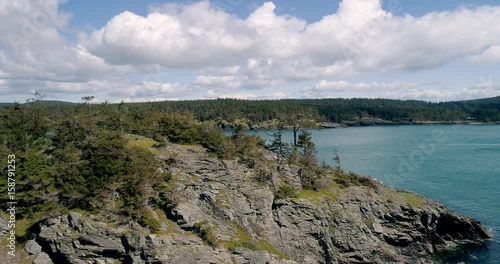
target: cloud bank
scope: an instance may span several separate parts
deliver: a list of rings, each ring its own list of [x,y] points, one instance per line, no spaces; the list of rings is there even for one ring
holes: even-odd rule
[[[205,1],[182,5],[169,4],[154,8],[144,17],[129,11],[118,14],[100,28],[87,32],[80,32],[74,41],[69,41],[63,33],[71,16],[59,10],[60,0],[16,0],[0,2],[0,78],[0,90],[5,93],[28,93],[36,88],[57,93],[89,93],[105,90],[113,98],[150,100],[191,97],[201,94],[219,95],[230,94],[250,94],[247,98],[253,98],[256,91],[303,81],[317,81],[317,86],[301,89],[305,97],[317,97],[332,96],[345,91],[356,93],[379,91],[378,95],[384,96],[432,99],[428,89],[418,90],[417,85],[396,80],[382,83],[350,83],[342,80],[372,72],[408,72],[433,69],[464,57],[470,63],[500,63],[500,6],[483,6],[430,13],[419,18],[401,12],[405,8],[396,4],[389,10],[383,10],[380,0],[345,0],[341,2],[337,12],[314,22],[308,22],[298,17],[276,14],[274,2],[264,3],[245,18],[239,18],[220,9]],[[196,77],[181,84],[174,78],[165,83],[129,78],[132,74],[146,76],[151,66],[163,71],[180,70],[192,72]],[[494,94],[495,88],[483,93],[454,92],[465,98]],[[451,98],[444,91],[437,91],[444,95],[438,98]]]

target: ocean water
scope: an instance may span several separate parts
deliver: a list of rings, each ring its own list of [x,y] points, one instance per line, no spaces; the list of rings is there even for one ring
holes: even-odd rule
[[[447,126],[405,126],[383,127],[355,127],[340,129],[310,130],[318,151],[317,155],[320,162],[333,164],[333,151],[337,152],[340,158],[340,166],[346,170],[373,177],[390,186],[410,190],[444,204],[451,209],[480,221],[492,231],[495,237],[486,247],[471,250],[448,262],[453,263],[463,261],[467,263],[500,263],[500,125],[449,125]],[[292,131],[284,131],[284,140],[292,142]],[[270,131],[254,132],[265,138],[269,138]]]

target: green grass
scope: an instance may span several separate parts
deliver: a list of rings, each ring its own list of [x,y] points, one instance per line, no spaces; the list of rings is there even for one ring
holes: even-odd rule
[[[330,217],[331,221],[335,221],[340,215],[341,214],[341,210],[339,209],[335,209],[331,211]]]
[[[204,241],[210,245],[210,246],[215,247],[219,246],[221,241],[218,240],[214,232],[212,226],[207,222],[209,221],[202,221],[196,224],[195,223],[195,228],[194,232]]]
[[[314,203],[319,203],[328,200],[336,201],[337,197],[330,191],[326,189],[318,191],[308,190],[302,190],[298,192],[297,198],[300,199],[304,199]]]
[[[223,245],[230,250],[233,250],[239,247],[243,247],[248,248],[252,250],[256,250],[256,246],[252,244],[253,239],[250,235],[243,227],[237,225],[236,229],[236,233],[233,238],[232,240],[228,241]]]
[[[233,204],[232,203],[229,197],[224,189],[220,189],[219,191],[220,192],[216,194],[215,199],[215,205],[220,207],[231,208],[229,207]]]
[[[224,246],[231,251],[237,249],[235,248],[241,247],[249,249],[254,251],[258,251],[262,250],[274,255],[281,259],[288,259],[288,257],[283,253],[266,240],[262,239],[258,240],[254,240],[250,234],[241,226],[236,226],[236,233],[233,238],[233,239],[224,243]]]
[[[154,154],[159,154],[160,152],[155,146],[159,145],[159,143],[153,140],[147,139],[130,138],[128,142],[128,145],[132,147],[136,147],[142,149],[147,150]]]
[[[69,212],[67,213],[72,212],[77,213],[82,215],[82,216],[88,213],[88,211],[83,209],[78,208],[74,208],[67,211]]]
[[[423,198],[415,194],[406,192],[402,192],[401,191],[400,196],[404,198],[405,201],[409,206],[417,208],[421,208],[423,205]]]
[[[297,197],[297,191],[294,187],[287,184],[282,184],[284,185],[281,185],[275,195],[277,199],[295,198]]]
[[[15,229],[17,238],[23,240],[25,235],[27,231],[32,225],[41,220],[49,216],[54,215],[68,214],[70,212],[77,212],[83,215],[88,211],[77,209],[69,209],[54,202],[46,202],[48,203],[38,205],[41,207],[33,209],[36,211],[28,212],[27,215],[23,218],[16,217],[16,225]],[[9,219],[10,215],[4,212],[0,212],[0,216],[6,219]]]
[[[271,254],[278,256],[278,258],[283,259],[288,259],[288,256],[287,256],[282,252],[276,248],[266,240],[259,240],[257,243],[257,248],[260,250],[264,250],[270,253]]]

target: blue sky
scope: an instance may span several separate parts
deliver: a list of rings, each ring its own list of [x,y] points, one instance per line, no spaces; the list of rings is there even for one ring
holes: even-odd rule
[[[61,10],[68,12],[73,14],[72,25],[80,28],[90,25],[97,27],[104,26],[110,17],[127,10],[142,15],[147,15],[149,6],[160,5],[167,3],[192,3],[197,1],[184,1],[180,0],[172,1],[126,0],[110,0],[106,1],[92,0],[83,1],[69,0],[61,6]],[[462,6],[469,7],[473,7],[481,5],[498,5],[498,1],[492,0],[471,1],[443,0],[439,1],[433,0],[403,0],[399,1],[391,0],[382,1],[383,8],[389,10],[395,6],[399,6],[402,12],[417,16],[425,15],[425,13],[452,10]],[[277,14],[287,14],[303,18],[310,22],[316,21],[327,15],[331,14],[337,11],[340,1],[310,0],[306,1],[300,0],[275,0]],[[268,1],[249,1],[227,0],[211,1],[215,5],[241,18],[245,18],[257,7]]]
[[[499,1],[359,0],[330,1],[318,0],[303,1],[295,0],[255,1],[231,0],[195,1],[128,1],[0,0],[0,20],[5,22],[0,27],[0,101],[23,101],[35,91],[43,91],[48,99],[75,101],[86,95],[95,95],[100,102],[175,100],[227,97],[254,99],[352,97],[411,99],[438,101],[473,99],[500,95],[500,25],[497,21],[500,14]]]

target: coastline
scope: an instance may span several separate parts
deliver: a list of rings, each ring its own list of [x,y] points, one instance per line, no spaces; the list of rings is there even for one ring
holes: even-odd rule
[[[399,122],[384,120],[358,120],[354,121],[347,121],[340,123],[327,122],[323,122],[317,123],[317,127],[304,127],[307,129],[333,129],[355,127],[363,127],[386,126],[426,126],[449,125],[500,125],[500,122],[483,122],[461,121],[403,121]],[[277,129],[278,126],[266,124],[259,123],[248,127],[251,130],[262,130]],[[284,126],[284,130],[289,130],[293,129],[293,126]],[[229,127],[223,128],[226,130],[232,130],[231,126],[227,126]]]

